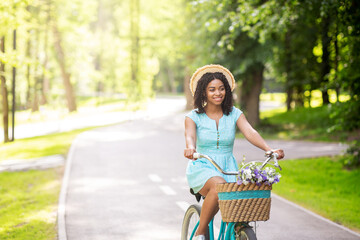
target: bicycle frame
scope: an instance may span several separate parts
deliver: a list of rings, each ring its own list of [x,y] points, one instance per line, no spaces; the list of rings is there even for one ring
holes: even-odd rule
[[[233,240],[232,235],[233,231],[234,233],[235,223],[234,222],[228,223],[221,221],[220,229],[218,238],[216,239],[221,240]],[[214,219],[212,219],[209,224],[209,230],[210,240],[215,240],[214,231],[214,222],[213,224]],[[192,232],[190,239],[190,240],[193,239],[194,236],[197,229],[199,225],[199,221],[198,221]]]
[[[214,165],[217,170],[223,174],[228,175],[238,175],[239,172],[225,172],[213,159],[208,156],[204,154],[198,153],[194,153],[193,157],[197,159],[198,158],[205,158],[213,165]],[[278,163],[278,159],[277,161],[278,155],[277,153],[269,152],[271,153],[266,153],[265,156],[267,157],[265,161],[263,162],[260,163],[262,163],[261,168],[262,170],[267,164],[271,164],[269,163],[272,159],[274,162],[272,165],[282,170],[281,166]],[[261,161],[251,161],[243,166],[242,169],[253,162],[259,162]]]
[[[237,223],[233,222],[228,223],[221,220],[219,235],[217,239],[220,240],[235,240],[234,229]],[[206,158],[212,164],[222,173],[226,175],[238,175],[239,172],[226,172],[212,159],[208,156],[203,154],[198,153],[194,153],[194,158]],[[274,164],[271,165],[273,165],[281,170],[281,168],[277,160],[278,155],[272,152],[268,152],[264,155],[268,158],[263,162],[262,163],[261,168],[262,170],[265,166],[265,165],[269,164],[270,160],[274,160]],[[209,234],[210,240],[215,240],[214,231],[214,220],[213,218],[209,224]],[[195,233],[199,225],[199,221],[198,221],[191,233],[190,240],[195,236]],[[243,168],[244,168],[249,164],[253,162],[249,162],[248,164],[243,165],[242,169]],[[248,228],[248,223],[246,222],[239,222],[245,224]]]

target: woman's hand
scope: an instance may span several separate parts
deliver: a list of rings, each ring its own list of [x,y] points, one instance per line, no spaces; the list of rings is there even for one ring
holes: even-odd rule
[[[270,150],[274,153],[277,153],[278,155],[278,159],[277,157],[278,160],[283,159],[285,155],[284,156],[284,151],[281,149],[274,149]]]
[[[184,156],[189,159],[195,160],[197,160],[193,158],[193,154],[197,151],[193,148],[185,148],[184,151]]]

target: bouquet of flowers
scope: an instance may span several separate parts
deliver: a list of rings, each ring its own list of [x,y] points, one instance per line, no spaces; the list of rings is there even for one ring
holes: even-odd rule
[[[239,174],[237,177],[237,182],[239,185],[242,184],[246,185],[249,183],[254,183],[259,186],[262,184],[269,185],[271,185],[279,182],[281,176],[275,169],[271,167],[267,167],[263,169],[258,165],[254,162],[250,162],[249,164],[244,164],[244,160],[242,163],[241,171],[240,169]]]

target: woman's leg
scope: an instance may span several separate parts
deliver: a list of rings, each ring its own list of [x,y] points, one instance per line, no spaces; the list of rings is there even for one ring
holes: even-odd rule
[[[196,233],[196,235],[205,235],[208,225],[211,220],[219,210],[218,203],[218,196],[216,190],[216,184],[220,183],[224,183],[226,182],[222,177],[216,176],[211,178],[206,182],[204,186],[200,191],[201,195],[206,197],[203,203],[200,216],[200,221],[198,229]]]

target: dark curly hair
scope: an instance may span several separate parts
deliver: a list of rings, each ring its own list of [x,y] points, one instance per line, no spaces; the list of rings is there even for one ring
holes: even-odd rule
[[[233,97],[230,86],[224,74],[220,72],[211,73],[207,72],[209,73],[202,74],[204,75],[199,79],[194,96],[194,107],[198,109],[196,113],[205,113],[205,111],[204,107],[207,100],[206,93],[206,89],[209,83],[214,80],[217,79],[223,82],[225,89],[225,97],[221,105],[223,112],[225,115],[229,115],[232,110],[233,104]]]

